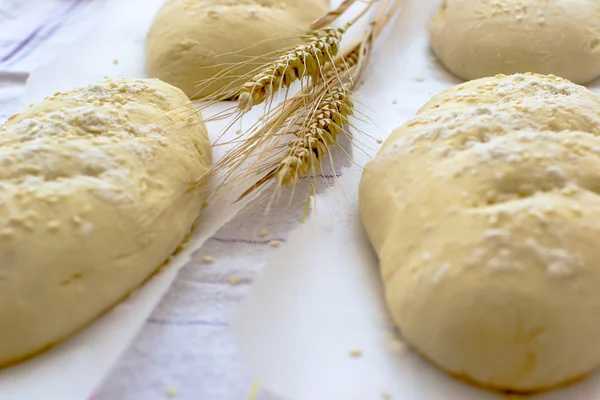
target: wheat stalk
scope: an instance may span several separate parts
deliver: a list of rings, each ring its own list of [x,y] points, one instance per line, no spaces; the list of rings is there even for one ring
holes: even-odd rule
[[[346,130],[354,110],[351,94],[366,68],[373,41],[379,34],[397,9],[400,0],[380,0],[379,15],[371,21],[370,28],[359,44],[340,55],[340,42],[345,31],[357,21],[376,0],[372,0],[362,13],[340,29],[327,28],[314,32],[306,38],[305,44],[284,53],[274,62],[268,64],[240,89],[233,124],[255,105],[263,103],[279,89],[290,86],[293,82],[307,78],[307,82],[301,86],[299,91],[273,107],[269,106],[261,119],[235,141],[240,141],[214,167],[210,173],[226,173],[220,188],[232,179],[245,181],[258,175],[262,177],[240,196],[238,201],[273,180],[276,184],[276,191],[285,186],[295,186],[300,178],[319,168],[340,134],[350,136]],[[389,2],[396,6],[388,7]]]
[[[285,145],[284,151],[275,154],[276,161],[267,163],[258,169],[266,172],[263,177],[242,194],[240,200],[272,180],[276,182],[276,191],[283,186],[294,187],[302,177],[318,170],[329,150],[336,142],[339,134],[345,133],[344,127],[349,124],[349,119],[354,113],[354,105],[349,97],[365,71],[373,41],[381,32],[399,6],[399,1],[395,1],[391,8],[386,8],[389,1],[384,1],[377,18],[371,23],[370,30],[360,43],[344,54],[336,58],[323,69],[321,77],[323,81],[319,88],[311,87],[303,88],[299,94],[289,99],[290,109],[285,101],[280,108],[280,112],[267,122],[275,121],[271,126],[260,129],[250,138],[260,138],[253,143],[263,142],[282,133],[287,133],[297,120],[304,120],[303,124],[294,132],[295,138]],[[248,157],[246,150],[251,150],[243,145],[237,156]],[[306,112],[306,106],[301,105],[303,100],[311,105],[312,112]]]
[[[294,186],[300,178],[319,168],[330,147],[335,144],[339,134],[345,133],[344,128],[349,122],[349,118],[353,113],[353,103],[350,99],[351,92],[366,64],[364,61],[369,57],[370,41],[367,37],[363,42],[348,52],[337,61],[340,67],[336,69],[332,63],[323,74],[328,77],[319,84],[304,88],[301,92],[290,98],[286,104],[279,105],[277,110],[264,126],[257,127],[256,131],[235,151],[231,154],[231,158],[223,161],[230,166],[233,159],[237,159],[235,169],[245,161],[259,148],[266,148],[271,157],[260,165],[255,171],[264,176],[241,195],[240,200],[275,178],[277,188],[284,186]],[[272,143],[289,132],[293,132],[295,138],[282,146],[276,145],[279,151],[273,151]],[[307,102],[312,105],[307,108]]]
[[[345,29],[324,28],[313,32],[307,37],[306,44],[297,47],[283,54],[276,60],[268,65],[240,88],[238,103],[238,108],[243,111],[248,111],[254,106],[262,103],[273,93],[284,87],[288,87],[294,82],[307,77],[316,80],[319,76],[324,66],[338,55],[341,39]]]
[[[307,107],[307,103],[312,103],[317,95],[314,88],[318,86],[313,83],[303,87],[301,91],[292,96],[282,103],[269,110],[261,119],[248,130],[242,143],[227,153],[213,168],[214,173],[227,169],[234,171],[245,162],[256,149],[267,145],[270,140],[277,136],[282,127],[289,128],[293,116],[299,114]],[[352,71],[357,64],[362,46],[360,44],[344,54],[340,54],[332,63],[326,64],[322,71],[322,82],[327,82],[326,86],[338,84],[345,78],[347,73]],[[229,126],[232,126],[237,122],[242,115],[238,115]]]
[[[249,129],[242,143],[237,148],[233,149],[214,166],[218,170],[229,168],[234,169],[246,159],[254,149],[264,145],[271,139],[278,135],[282,129],[289,130],[299,119],[297,115],[306,113],[307,105],[312,103],[321,96],[325,88],[338,85],[342,82],[352,80],[352,74],[358,63],[360,55],[366,55],[363,46],[359,45],[337,58],[334,63],[327,64],[323,71],[323,81],[319,84],[306,85],[301,91],[290,97],[284,102],[275,106],[256,124]]]

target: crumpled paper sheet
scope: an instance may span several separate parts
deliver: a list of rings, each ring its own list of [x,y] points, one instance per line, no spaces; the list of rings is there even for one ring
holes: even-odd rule
[[[354,151],[355,167],[348,170],[333,189],[314,200],[312,217],[289,238],[288,244],[266,268],[243,305],[232,318],[233,333],[244,357],[263,386],[284,397],[295,400],[371,400],[388,398],[395,400],[442,400],[495,399],[507,397],[478,389],[453,379],[426,362],[406,346],[390,322],[384,303],[377,260],[362,226],[358,210],[358,186],[362,166],[376,153],[371,144],[368,154]],[[406,0],[400,16],[379,43],[363,86],[357,95],[361,112],[374,121],[357,121],[355,127],[381,140],[412,116],[432,95],[459,82],[440,66],[428,49],[426,25],[439,3],[434,0]],[[541,400],[586,400],[600,398],[600,380],[596,375],[574,386],[534,397]],[[353,357],[351,353],[360,349],[361,356]],[[591,89],[598,91],[597,83]],[[361,136],[364,143],[371,143]]]
[[[252,199],[230,205],[245,188],[240,186],[228,191],[223,191],[220,197],[211,200],[201,216],[201,221],[187,245],[186,250],[177,255],[169,264],[125,301],[78,334],[56,347],[28,361],[0,371],[0,400],[78,400],[87,399],[94,391],[129,344],[154,308],[169,288],[179,269],[189,261],[190,255]],[[144,40],[155,13],[165,0],[126,1],[110,0],[100,24],[49,63],[31,74],[22,102],[26,106],[58,91],[64,91],[109,77],[145,77],[144,62]],[[222,133],[226,120],[208,124],[209,132],[213,141]],[[224,155],[229,146],[220,146],[214,149],[214,162]],[[231,104],[217,104],[203,114],[206,116],[222,110]],[[257,113],[248,115],[247,122],[256,119]],[[227,139],[235,136],[234,132],[228,132]]]

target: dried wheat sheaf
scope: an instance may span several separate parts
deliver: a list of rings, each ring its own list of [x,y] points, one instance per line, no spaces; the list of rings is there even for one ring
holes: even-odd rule
[[[313,30],[302,38],[304,43],[294,48],[283,51],[275,60],[255,68],[245,82],[230,97],[237,99],[237,105],[212,118],[232,118],[228,129],[241,120],[250,109],[264,103],[265,109],[263,116],[242,134],[235,145],[214,167],[211,173],[223,174],[225,184],[231,179],[256,180],[239,198],[245,197],[268,183],[274,182],[276,191],[285,186],[295,187],[302,176],[318,173],[322,163],[328,156],[333,166],[333,159],[329,156],[331,147],[336,145],[339,135],[346,135],[351,141],[353,136],[348,129],[352,125],[350,119],[355,113],[354,104],[351,97],[367,65],[374,41],[399,8],[400,0],[371,0],[358,15],[339,29],[327,26],[343,15],[356,0],[346,0],[336,9],[331,11],[313,24]],[[376,16],[370,18],[368,26],[362,38],[346,51],[342,51],[342,41],[347,30],[360,20],[368,17],[371,9],[377,3]],[[274,95],[282,89],[286,91],[284,100],[273,105]],[[289,90],[294,82],[301,82],[299,90],[290,96]],[[228,86],[215,96],[222,96],[232,92]],[[230,73],[239,67],[234,65],[226,69]],[[223,98],[213,97],[207,104]]]

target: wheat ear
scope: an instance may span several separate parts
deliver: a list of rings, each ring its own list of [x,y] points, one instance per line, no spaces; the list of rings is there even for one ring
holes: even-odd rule
[[[341,28],[336,29],[326,28],[310,33],[306,39],[306,43],[286,52],[273,62],[269,64],[240,88],[238,103],[238,108],[243,111],[248,111],[254,106],[262,103],[272,94],[284,87],[288,87],[294,82],[307,77],[315,80],[320,76],[323,66],[334,59],[339,52],[341,39],[345,29]]]
[[[306,175],[313,169],[318,169],[321,161],[328,152],[329,146],[335,144],[337,136],[343,132],[344,126],[349,123],[348,119],[353,113],[353,104],[350,98],[350,91],[347,86],[330,88],[317,104],[313,114],[308,120],[306,125],[296,132],[297,137],[288,144],[288,150],[274,172],[279,186],[294,186],[299,181],[300,177]]]

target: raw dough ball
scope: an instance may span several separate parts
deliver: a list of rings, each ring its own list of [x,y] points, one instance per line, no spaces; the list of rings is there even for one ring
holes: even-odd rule
[[[211,149],[203,121],[182,91],[157,80],[108,80],[88,87],[54,95],[14,116],[0,128],[0,365],[13,363],[53,345],[90,323],[140,285],[169,258],[190,232],[203,204],[204,188],[188,191],[190,182],[206,173],[211,163]]]
[[[500,73],[507,74],[531,72],[557,75],[583,85],[600,76],[600,3],[596,0],[556,0],[550,1],[528,0],[443,0],[437,15],[430,24],[430,36],[432,48],[442,62],[454,74],[466,80],[490,76]]]
[[[301,43],[299,36],[307,32],[311,23],[326,13],[329,7],[329,0],[167,0],[157,15],[147,38],[146,49],[146,62],[148,75],[159,78],[180,88],[190,97],[205,97],[224,87],[231,89],[228,93],[232,94],[245,80],[236,80],[234,76],[247,75],[260,65],[276,58],[280,50]],[[232,63],[252,61],[241,68],[226,72]],[[220,73],[221,78],[208,86],[207,81]]]
[[[394,131],[377,156],[366,166],[360,185],[360,209],[365,228],[378,255],[388,304],[394,320],[408,342],[427,358],[449,372],[487,387],[521,391],[544,390],[584,376],[600,364],[600,246],[600,99],[586,89],[556,77],[529,74],[488,78],[462,84],[435,96],[414,119]]]

